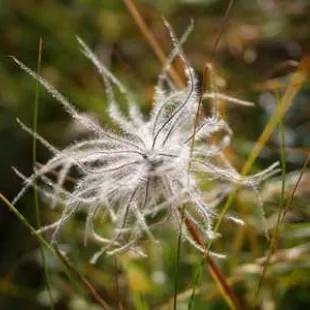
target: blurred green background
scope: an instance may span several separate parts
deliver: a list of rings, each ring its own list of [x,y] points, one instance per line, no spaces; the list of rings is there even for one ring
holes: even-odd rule
[[[162,67],[122,0],[0,0],[0,190],[10,201],[22,186],[20,179],[12,171],[12,165],[27,175],[32,173],[32,138],[17,125],[16,117],[32,127],[35,81],[18,67],[9,56],[13,55],[32,68],[36,69],[39,39],[43,40],[41,74],[80,109],[92,115],[107,126],[106,101],[102,82],[90,63],[80,52],[75,35],[82,37],[116,76],[130,88],[141,104],[141,108],[146,115],[152,103],[153,86]],[[223,113],[234,131],[234,138],[229,153],[230,159],[239,170],[276,107],[275,92],[281,96],[300,60],[309,53],[310,39],[310,2],[306,0],[236,0],[213,59],[212,53],[229,1],[215,0],[135,0],[138,10],[167,54],[171,49],[171,41],[162,21],[162,15],[170,22],[177,34],[181,35],[193,17],[195,27],[184,48],[192,65],[201,78],[204,63],[211,59],[220,78],[221,91],[239,98],[255,102],[255,107],[250,108],[232,105],[223,106]],[[78,215],[62,232],[60,240],[71,262],[97,289],[112,309],[172,309],[175,279],[177,238],[178,234],[167,227],[158,232],[161,245],[143,242],[148,258],[137,258],[127,254],[117,258],[104,257],[94,266],[89,264],[89,259],[96,249],[95,245],[83,246],[83,215]],[[306,170],[281,230],[277,253],[273,256],[260,292],[256,309],[310,309],[310,208],[309,203],[310,175]],[[0,202],[0,309],[49,309],[45,280],[37,241],[5,205]],[[270,241],[265,238],[253,193],[242,190],[233,205],[247,224],[243,227],[227,225],[221,229],[222,237],[213,244],[216,250],[227,254],[227,260],[218,263],[231,282],[245,309],[252,309],[260,274],[261,258],[267,253]],[[284,120],[287,170],[285,200],[289,197],[308,153],[310,142],[310,93],[308,80],[298,94]],[[83,128],[78,127],[51,96],[41,89],[39,95],[38,132],[59,149],[85,135]],[[101,309],[85,291],[82,295],[71,286],[59,261],[47,251],[46,257],[56,309]],[[177,310],[188,309],[195,276],[200,269],[201,255],[187,244],[182,244],[179,277]],[[211,279],[206,269],[202,269],[192,309],[228,309],[226,304]],[[270,228],[274,227],[280,204],[281,177],[267,181],[260,191]],[[266,167],[280,158],[279,135],[276,129],[256,162],[253,171]],[[33,192],[29,191],[15,207],[35,226]],[[50,210],[45,202],[40,202],[42,223],[49,223],[59,215],[60,210]],[[51,154],[38,144],[38,162],[44,163]]]

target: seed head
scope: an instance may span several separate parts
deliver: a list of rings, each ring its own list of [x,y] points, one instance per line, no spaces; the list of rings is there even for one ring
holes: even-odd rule
[[[12,203],[17,202],[28,188],[38,182],[41,194],[48,198],[51,207],[61,204],[64,208],[61,217],[53,224],[43,227],[40,231],[54,229],[52,241],[56,241],[56,236],[59,230],[75,212],[82,211],[87,213],[85,236],[85,243],[90,236],[100,243],[102,248],[93,258],[93,263],[103,252],[114,254],[132,249],[138,251],[138,242],[144,234],[155,241],[153,233],[156,226],[163,221],[171,221],[179,230],[182,225],[180,208],[206,240],[214,238],[213,223],[216,216],[216,207],[231,189],[234,184],[238,184],[256,189],[258,183],[276,172],[274,164],[263,172],[247,177],[242,177],[230,163],[223,153],[224,148],[229,145],[232,132],[227,123],[221,118],[218,108],[219,99],[250,106],[248,102],[229,97],[217,92],[214,87],[203,95],[203,100],[212,101],[213,109],[209,115],[197,120],[196,116],[200,97],[195,73],[183,51],[182,46],[192,29],[192,24],[178,41],[170,25],[166,22],[174,47],[165,66],[159,75],[150,116],[146,118],[141,112],[133,96],[119,80],[102,64],[98,58],[81,39],[77,38],[84,55],[91,60],[103,78],[107,97],[109,116],[119,130],[115,131],[104,128],[88,116],[79,112],[69,101],[44,79],[15,58],[20,67],[34,78],[60,103],[73,119],[92,133],[92,138],[78,142],[61,150],[57,149],[38,134],[20,122],[22,128],[30,133],[51,151],[53,155],[49,161],[39,168],[30,177],[26,177],[16,170],[17,174],[24,180],[24,186]],[[185,86],[178,90],[167,74],[171,64],[177,56],[182,60],[186,79]],[[95,231],[95,218],[100,215],[107,218],[113,225],[113,232],[108,236],[103,236]],[[122,115],[114,91],[120,92],[128,102],[128,116]],[[63,184],[73,170],[78,176],[73,188],[69,189]],[[200,250],[205,250],[195,242],[184,227],[184,238]],[[201,181],[208,184],[208,191],[201,190]],[[227,218],[241,224],[242,220],[227,215]],[[57,177],[51,177],[51,172],[57,171]],[[212,78],[214,74],[210,68]]]

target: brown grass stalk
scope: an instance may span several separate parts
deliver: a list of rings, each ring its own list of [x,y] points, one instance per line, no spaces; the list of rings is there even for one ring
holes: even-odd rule
[[[297,180],[292,190],[288,200],[283,211],[282,217],[281,220],[281,224],[283,224],[285,218],[289,208],[290,208],[292,202],[295,195],[297,189],[299,185],[303,175],[310,161],[310,153],[308,153],[308,155],[302,167],[301,171]]]
[[[107,303],[100,295],[91,283],[76,269],[68,259],[68,258],[63,255],[58,249],[56,246],[55,248],[54,248],[59,258],[72,274],[81,282],[84,287],[89,293],[101,308],[105,310],[110,310],[112,309]]]
[[[135,22],[143,35],[147,41],[157,57],[163,66],[167,63],[167,59],[163,50],[152,32],[143,19],[137,8],[133,2],[132,0],[123,0],[124,3],[129,12],[132,16]],[[169,73],[174,82],[178,87],[182,87],[184,84],[180,76],[172,66],[171,66],[169,70]]]
[[[204,254],[204,257],[207,263],[208,269],[212,278],[218,286],[221,292],[231,309],[238,310],[242,309],[238,299],[229,285],[226,280],[224,276],[218,267],[215,262],[209,254],[207,248]],[[191,235],[195,242],[203,248],[205,248],[205,244],[203,240],[192,221],[184,214],[183,219],[187,229]],[[181,213],[181,210],[178,211]]]

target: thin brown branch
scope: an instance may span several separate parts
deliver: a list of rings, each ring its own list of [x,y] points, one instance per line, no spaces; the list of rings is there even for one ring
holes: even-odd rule
[[[163,66],[167,63],[167,59],[163,50],[152,32],[143,19],[137,8],[133,2],[132,0],[123,0],[124,3],[129,12],[132,16],[137,25],[141,32],[160,61]],[[176,86],[181,87],[184,85],[179,75],[173,67],[169,68],[169,73],[174,82],[175,82]]]
[[[57,254],[60,259],[64,264],[79,280],[94,299],[104,310],[110,310],[112,309],[103,299],[90,282],[79,272],[65,256],[61,253],[57,247],[55,247],[55,250]]]
[[[207,263],[210,274],[213,279],[218,286],[223,295],[226,299],[232,309],[240,310],[242,308],[236,296],[218,267],[215,262],[212,258],[206,250],[204,257]],[[195,226],[189,218],[184,215],[184,222],[188,231],[191,235],[195,242],[199,245],[204,248],[205,246],[204,242],[202,238],[197,230]],[[181,210],[178,211],[181,212]]]
[[[224,32],[227,27],[231,13],[234,4],[234,0],[230,0],[230,1],[227,8],[225,12],[224,19],[224,20],[221,26],[220,30],[218,34],[214,45],[213,48],[211,56],[211,63],[215,56],[218,46],[220,40]]]
[[[303,175],[305,171],[307,166],[308,166],[310,159],[310,154],[309,152],[307,158],[305,161],[303,165],[297,181],[294,186],[291,193],[289,198],[287,202],[283,211],[282,219],[281,220],[282,225],[283,223],[285,218],[289,208],[290,208],[292,202],[295,195],[297,189],[299,185]]]

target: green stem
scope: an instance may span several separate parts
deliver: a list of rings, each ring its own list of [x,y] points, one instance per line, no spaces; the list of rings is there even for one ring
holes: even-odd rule
[[[264,279],[266,274],[269,263],[272,255],[275,251],[277,246],[278,239],[280,231],[280,225],[285,206],[284,200],[285,192],[286,170],[286,164],[285,141],[285,129],[283,119],[282,117],[279,121],[280,148],[280,156],[282,172],[281,198],[280,199],[280,207],[277,218],[276,226],[270,243],[268,255],[266,260],[260,277],[256,294],[256,298],[257,298]],[[282,103],[276,95],[277,101],[278,109],[283,109]]]
[[[40,243],[40,255],[44,271],[49,301],[50,309],[54,310],[54,302],[51,289],[51,283],[50,274],[47,265],[44,250]],[[34,106],[33,113],[33,132],[37,132],[39,101],[39,83],[40,82],[36,81],[35,90]],[[39,203],[38,192],[36,184],[36,180],[34,180],[34,199],[35,211],[36,225],[38,229],[41,227],[40,212]],[[35,173],[35,167],[37,159],[37,142],[35,137],[33,137],[32,152],[32,157],[34,173]],[[38,53],[37,70],[38,76],[40,73],[42,58],[42,40],[40,37],[39,44]]]
[[[176,310],[177,308],[177,296],[178,292],[179,276],[180,257],[181,251],[182,230],[183,224],[184,214],[185,206],[184,204],[180,211],[181,218],[180,229],[178,237],[177,248],[176,258],[175,271],[174,293],[173,308],[173,310]]]

